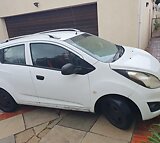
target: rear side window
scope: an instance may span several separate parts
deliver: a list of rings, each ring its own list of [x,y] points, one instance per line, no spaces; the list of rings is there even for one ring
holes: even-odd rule
[[[21,65],[25,65],[26,64],[25,57],[25,45],[18,45],[10,47],[9,47],[1,50],[0,53],[0,59],[2,63],[9,64]]]

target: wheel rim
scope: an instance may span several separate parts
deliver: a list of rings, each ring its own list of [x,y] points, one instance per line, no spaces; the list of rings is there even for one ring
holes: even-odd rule
[[[119,108],[113,105],[111,105],[109,106],[110,112],[109,111],[110,116],[112,116],[114,122],[121,124],[123,121],[123,117],[120,110],[119,109]]]
[[[125,120],[123,115],[122,114],[121,110],[120,109],[117,105],[108,103],[107,105],[106,103],[105,114],[105,115],[108,119],[110,121],[114,124],[116,125],[120,125],[124,124]]]

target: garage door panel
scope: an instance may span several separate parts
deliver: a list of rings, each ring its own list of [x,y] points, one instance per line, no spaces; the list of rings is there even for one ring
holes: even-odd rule
[[[95,2],[94,4],[90,4],[81,6],[78,6],[60,9],[49,11],[42,12],[30,14],[22,15],[18,16],[10,17],[5,18],[7,28],[9,36],[9,37],[13,37],[22,35],[31,34],[37,32],[54,29],[61,28],[76,28],[81,30],[86,31],[93,34],[98,35],[98,31],[97,12],[97,5]]]

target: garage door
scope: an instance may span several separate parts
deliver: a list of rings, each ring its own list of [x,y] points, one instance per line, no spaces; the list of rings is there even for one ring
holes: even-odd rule
[[[77,6],[66,8],[43,12],[28,14],[18,16],[6,17],[5,20],[9,36],[9,37],[13,37],[22,35],[31,34],[37,32],[54,29],[63,28],[75,28],[79,29],[83,31],[86,31],[93,34],[98,35],[98,31],[97,12],[97,4],[96,3],[92,4],[85,5],[79,6]]]

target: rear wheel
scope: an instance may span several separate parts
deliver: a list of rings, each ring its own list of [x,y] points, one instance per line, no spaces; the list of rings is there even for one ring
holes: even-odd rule
[[[102,112],[107,119],[115,126],[118,128],[126,130],[127,129],[131,126],[133,121],[132,114],[131,110],[127,104],[127,102],[122,98],[123,99],[119,98],[112,98],[111,97],[104,99],[104,100],[101,105],[101,108]]]
[[[11,112],[15,110],[16,110],[17,106],[18,106],[14,99],[13,98],[9,93],[4,90],[0,90],[0,109],[5,112]]]

